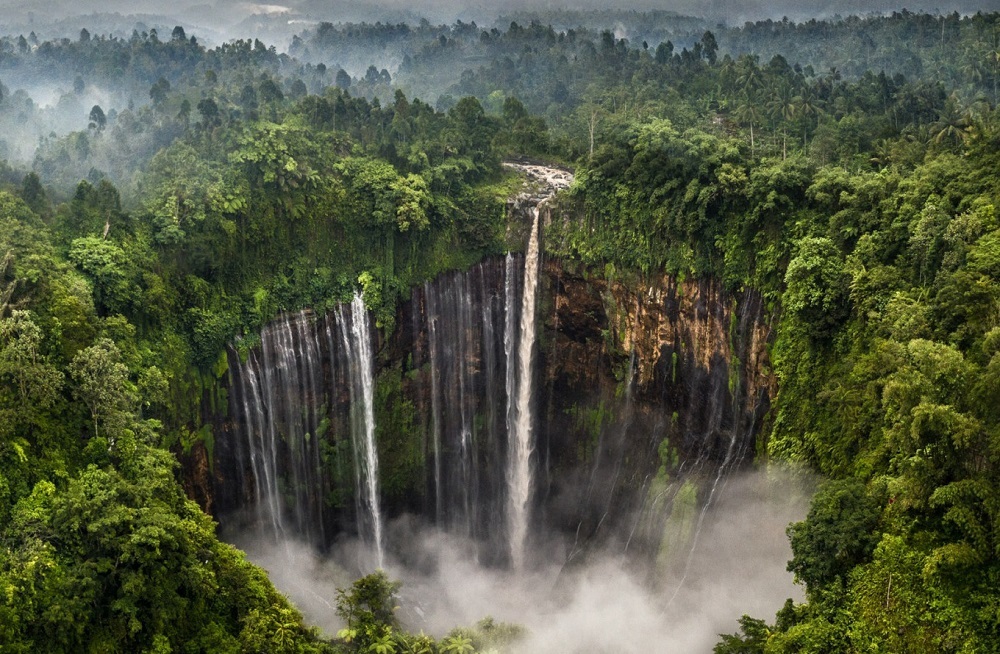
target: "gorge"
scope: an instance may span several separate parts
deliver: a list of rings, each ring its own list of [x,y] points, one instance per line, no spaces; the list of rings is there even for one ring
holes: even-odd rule
[[[646,574],[657,611],[668,611],[690,576],[702,575],[694,553],[725,516],[749,496],[767,504],[775,493],[738,473],[751,461],[775,385],[768,364],[769,320],[762,298],[751,290],[731,295],[714,279],[606,279],[566,261],[542,257],[546,223],[566,218],[549,204],[554,192],[572,183],[567,173],[519,164],[534,186],[509,202],[511,233],[528,231],[525,252],[488,258],[464,271],[451,271],[414,288],[397,313],[396,328],[389,333],[371,328],[360,297],[325,315],[306,310],[281,316],[263,330],[259,343],[243,359],[235,348],[229,352],[229,417],[219,419],[213,470],[193,479],[235,541],[262,561],[279,583],[294,541],[359,573],[382,567],[399,570],[428,568],[428,554],[417,553],[415,533],[437,534],[437,557],[467,560],[466,575],[485,574],[530,594],[521,583],[540,576],[553,586],[576,571],[584,577],[612,560],[616,569]],[[769,534],[779,571],[788,557],[782,529],[802,508],[785,497]],[[773,602],[792,594],[788,576],[777,573],[783,585]],[[345,542],[355,539],[352,557],[338,556]]]

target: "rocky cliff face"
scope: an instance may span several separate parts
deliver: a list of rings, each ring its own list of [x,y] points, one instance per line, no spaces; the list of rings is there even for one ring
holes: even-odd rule
[[[545,315],[542,360],[547,488],[541,507],[549,522],[578,535],[581,541],[616,542],[622,547],[642,547],[652,552],[659,548],[663,524],[671,511],[653,510],[654,494],[676,495],[686,480],[702,488],[699,500],[706,503],[714,480],[750,459],[774,389],[766,351],[770,331],[760,296],[750,291],[731,297],[712,279],[679,281],[666,275],[644,282],[610,281],[572,270],[555,260],[546,264],[548,310]]]
[[[531,392],[527,408],[514,406],[521,365],[516,359],[526,269],[523,254],[484,261],[468,271],[448,273],[418,288],[400,308],[394,333],[375,335],[374,395],[382,506],[388,517],[413,512],[440,528],[473,539],[483,563],[509,564],[513,547],[508,535],[514,425],[518,415],[526,415],[531,439],[528,545],[550,539],[564,546],[567,559],[582,557],[595,546],[641,552],[653,561],[664,547],[666,528],[679,498],[696,508],[709,506],[721,478],[750,459],[774,389],[767,358],[769,324],[760,295],[750,291],[729,295],[714,279],[680,280],[665,275],[645,280],[608,279],[559,260],[541,261],[534,328],[537,341],[528,372]],[[354,502],[360,477],[349,472],[358,456],[346,427],[352,407],[338,380],[343,365],[333,318],[305,313],[280,318],[269,330],[274,370],[257,374],[281,382],[271,406],[248,404],[245,364],[232,356],[231,415],[217,420],[214,466],[210,470],[199,456],[187,466],[192,493],[226,523],[236,512],[253,519],[257,504],[267,498],[274,505],[267,515],[286,526],[302,520],[323,526],[310,532],[320,547],[340,533],[363,531]],[[546,171],[534,171],[540,189],[512,200],[512,239],[545,205]],[[267,435],[270,451],[255,450],[263,418],[284,411]],[[260,457],[274,456],[268,495],[264,497]],[[298,488],[312,479],[318,488]]]

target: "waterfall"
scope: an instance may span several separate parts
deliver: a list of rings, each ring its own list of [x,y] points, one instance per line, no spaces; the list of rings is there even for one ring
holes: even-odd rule
[[[316,407],[319,348],[308,313],[301,312],[278,319],[262,331],[260,352],[250,352],[246,364],[230,366],[231,384],[236,394],[236,406],[244,427],[245,438],[238,447],[250,479],[244,478],[245,492],[255,498],[255,517],[258,526],[277,539],[293,534],[313,542],[321,541],[324,533],[322,510],[317,498],[323,491],[319,470],[319,447],[315,436],[319,424]]]
[[[351,400],[351,430],[356,462],[355,471],[358,489],[359,523],[365,514],[370,521],[372,539],[376,554],[378,568],[384,567],[384,549],[382,519],[379,506],[378,457],[375,440],[374,395],[374,369],[369,322],[361,294],[357,292],[350,306],[349,319],[343,306],[339,307],[339,324],[349,368],[349,385]],[[359,524],[359,533],[366,533]]]
[[[241,356],[230,351],[230,420],[216,434],[216,510],[224,527],[252,528],[254,540],[297,538],[326,550],[338,534],[358,534],[373,564],[383,564],[388,537],[384,514],[419,513],[428,524],[466,540],[477,564],[529,568],[528,546],[551,545],[557,529],[565,536],[569,563],[584,563],[594,547],[612,547],[660,564],[661,551],[673,557],[663,567],[681,587],[731,472],[752,445],[762,385],[751,367],[746,378],[722,358],[730,341],[739,345],[735,361],[753,360],[767,335],[754,336],[762,303],[750,294],[737,305],[749,308],[732,317],[710,286],[627,295],[617,303],[635,302],[636,325],[646,330],[645,341],[629,336],[630,358],[604,350],[602,286],[552,265],[550,314],[539,318],[541,214],[532,209],[526,252],[485,260],[465,271],[451,271],[413,289],[397,334],[386,336],[385,414],[412,435],[405,462],[408,486],[398,486],[398,451],[375,451],[374,329],[359,297],[319,317],[310,311],[282,314],[261,331],[259,344]],[[681,491],[698,494],[684,533],[665,541],[674,498]],[[660,361],[648,381],[650,337]],[[545,359],[535,356],[542,326],[547,329]],[[664,312],[655,323],[643,304]]]
[[[238,381],[242,399],[241,407],[250,443],[249,460],[254,483],[253,494],[257,501],[256,512],[259,523],[269,526],[274,537],[281,537],[284,532],[280,504],[280,495],[278,490],[276,465],[277,457],[271,426],[265,421],[264,406],[260,390],[259,374],[260,366],[255,353],[251,353],[247,366]]]
[[[729,374],[725,357],[731,347],[736,362],[752,358],[763,342],[750,340],[762,310],[754,294],[743,298],[737,320],[728,318],[727,302],[711,284],[683,294],[670,286],[616,299],[634,303],[635,324],[629,334],[631,356],[626,362],[602,347],[609,325],[603,293],[627,293],[623,288],[594,285],[566,270],[553,279],[552,315],[537,319],[544,197],[535,194],[518,197],[518,207],[531,217],[525,253],[484,260],[465,271],[451,271],[415,287],[399,333],[386,335],[388,374],[386,414],[416,437],[405,463],[408,487],[399,490],[395,453],[383,452],[382,473],[393,475],[383,486],[375,435],[373,331],[360,295],[322,317],[307,311],[283,314],[261,331],[260,344],[241,357],[230,352],[230,403],[236,439],[218,438],[219,478],[231,492],[218,505],[252,521],[259,534],[301,538],[325,549],[339,532],[357,532],[382,567],[386,537],[383,513],[421,512],[428,523],[471,542],[478,563],[525,569],[528,543],[543,543],[549,531],[529,532],[529,525],[556,525],[574,535],[569,559],[579,559],[594,542],[656,554],[663,537],[663,508],[688,480],[698,485],[699,504],[681,560],[682,585],[708,513],[725,486],[729,471],[742,461],[758,420],[756,398],[764,388],[758,378]],[[541,323],[550,329],[543,372],[533,361]],[[532,387],[544,378],[545,395]]]
[[[451,272],[412,290],[413,324],[416,333],[426,335],[426,344],[420,339],[414,343],[414,368],[426,371],[420,375],[423,403],[428,409],[426,424],[426,468],[429,482],[427,513],[436,526],[451,533],[472,539],[477,545],[477,560],[495,562],[507,557],[505,526],[497,517],[502,516],[507,481],[497,479],[504,474],[505,446],[502,407],[506,407],[505,387],[504,328],[494,323],[517,311],[507,312],[505,286],[517,283],[501,260],[485,260],[465,272]]]
[[[432,435],[436,523],[466,536],[473,536],[475,531],[476,481],[477,460],[475,419],[477,400],[475,389],[477,369],[481,355],[477,348],[481,345],[474,333],[486,329],[474,316],[473,304],[484,302],[470,287],[470,273],[450,273],[443,284],[424,284],[424,292],[430,363],[431,389],[431,431]]]
[[[439,372],[440,349],[439,340],[439,318],[434,315],[433,296],[430,283],[425,283],[424,290],[426,301],[427,325],[430,356],[431,396],[431,424],[433,455],[433,467],[435,502],[435,522],[439,525],[444,524],[444,506],[441,468],[443,419],[442,415],[441,384]]]
[[[525,258],[524,277],[516,367],[517,379],[514,385],[511,370],[515,367],[509,356],[513,355],[512,338],[506,338],[508,361],[507,385],[509,402],[513,398],[513,410],[508,408],[508,439],[509,444],[508,465],[508,534],[512,566],[515,570],[523,567],[528,523],[528,515],[532,482],[531,455],[533,450],[531,401],[532,393],[532,369],[531,362],[535,338],[535,300],[539,269],[539,209],[536,205],[532,210],[533,217],[532,226]],[[509,321],[506,327],[510,337],[512,329]]]

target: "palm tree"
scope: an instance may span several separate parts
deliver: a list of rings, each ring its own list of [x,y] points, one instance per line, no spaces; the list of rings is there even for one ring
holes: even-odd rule
[[[794,89],[789,82],[782,80],[768,104],[768,111],[772,121],[781,124],[782,142],[782,151],[783,159],[787,158],[787,124],[794,119],[796,106]]]
[[[441,644],[440,651],[444,654],[472,654],[475,650],[471,638],[460,634],[455,634],[445,639]]]
[[[793,113],[801,120],[803,128],[803,147],[808,146],[808,132],[811,125],[824,111],[821,103],[821,99],[817,96],[812,87],[806,86],[801,91],[794,99]]]
[[[761,88],[763,84],[763,76],[755,58],[748,55],[743,55],[738,60],[740,71],[737,77],[737,84],[742,91],[746,93],[753,94]]]
[[[961,108],[957,96],[953,93],[947,100],[938,120],[932,127],[933,141],[938,144],[948,141],[958,144],[964,144],[970,133],[969,129],[971,122],[969,113]]]
[[[755,144],[754,125],[764,122],[764,113],[758,100],[754,98],[748,93],[743,93],[739,104],[736,109],[735,114],[740,123],[748,125],[750,132],[751,158],[755,158]]]
[[[993,101],[994,105],[1000,103],[1000,95],[998,95],[998,86],[1000,86],[1000,47],[993,47],[987,54],[987,60],[991,66],[993,85]]]
[[[892,140],[883,138],[876,141],[873,145],[872,154],[870,162],[884,168],[888,166],[891,162],[894,143]]]

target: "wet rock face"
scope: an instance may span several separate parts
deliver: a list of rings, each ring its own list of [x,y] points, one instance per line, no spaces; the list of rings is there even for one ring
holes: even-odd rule
[[[546,467],[546,499],[539,505],[548,522],[580,535],[578,540],[601,542],[628,540],[631,546],[656,550],[660,519],[647,515],[650,491],[656,483],[687,478],[703,481],[749,461],[774,389],[766,352],[770,332],[761,297],[755,292],[728,295],[714,279],[680,281],[666,275],[638,284],[606,280],[570,270],[556,261],[547,262],[548,297],[540,355],[544,385],[539,401],[544,404],[543,457]]]

